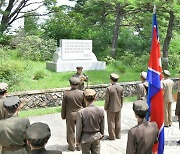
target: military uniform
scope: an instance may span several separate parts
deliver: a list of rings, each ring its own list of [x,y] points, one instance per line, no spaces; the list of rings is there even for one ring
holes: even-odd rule
[[[148,83],[146,81],[147,73],[145,72],[141,72],[140,75],[142,83],[140,83],[137,87],[137,97],[138,95],[137,100],[142,100],[146,101],[147,99],[148,85]]]
[[[27,154],[28,152],[25,136],[25,132],[28,127],[30,124],[29,120],[24,118],[17,117],[15,113],[14,115],[8,114],[9,118],[8,118],[4,120],[0,120],[0,145],[2,145],[2,149],[1,154]],[[3,104],[4,106],[8,111],[9,112],[13,110],[13,111],[18,109],[19,103],[19,99],[16,95],[16,97],[9,97],[5,99]]]
[[[84,91],[79,90],[75,88],[71,88],[71,90],[68,90],[64,92],[63,98],[61,111],[61,115],[62,119],[66,119],[67,137],[67,141],[69,145],[68,149],[72,151],[76,150],[75,149],[75,126],[77,117],[77,113],[81,108],[85,107],[83,92]],[[70,79],[70,83],[73,84],[77,85],[79,83],[79,79],[75,77],[73,77]]]
[[[108,87],[106,92],[106,96],[104,108],[107,112],[108,129],[109,137],[110,140],[114,140],[116,137],[117,139],[121,138],[121,109],[123,105],[123,87],[115,83],[114,83]],[[110,78],[117,79],[118,81],[119,76],[115,74],[111,74],[110,77]]]
[[[88,77],[83,73],[81,71],[80,75],[78,72],[74,74],[73,77],[75,77],[79,78],[80,82],[78,86],[79,91],[80,90],[84,90],[84,82],[87,82],[88,81]],[[84,68],[79,66],[75,69],[79,70],[78,69],[82,70]]]
[[[171,109],[173,98],[172,94],[174,83],[171,79],[167,78],[168,79],[165,79],[161,82],[163,82],[164,100],[164,126],[166,126],[167,127],[172,125],[172,109]],[[169,71],[165,70],[164,69],[164,73],[166,76],[170,76],[170,75]]]
[[[32,123],[34,124],[30,125],[26,131],[26,138],[28,142],[31,146],[32,147],[31,151],[31,154],[62,154],[62,152],[60,151],[46,150],[44,147],[45,145],[48,141],[51,135],[51,132],[49,126],[47,124],[39,122],[35,123]],[[33,147],[34,145],[37,147]]]
[[[180,70],[179,73],[179,77],[178,90],[178,94],[176,104],[175,115],[178,116],[179,124],[179,129],[180,127]]]
[[[90,105],[85,108],[80,110],[78,113],[76,132],[76,139],[77,143],[81,143],[82,150],[82,154],[99,154],[100,152],[100,139],[103,137],[104,133],[104,110],[98,107],[94,106],[94,105],[92,102]],[[86,89],[84,92],[85,97],[88,96],[94,96],[95,98],[95,91],[91,89]]]
[[[131,128],[128,132],[128,137],[126,150],[126,154],[151,154],[152,152],[153,145],[158,142],[158,133],[159,133],[157,124],[154,122],[148,122],[142,118],[141,119],[135,127]],[[133,109],[136,115],[138,116],[142,115],[142,111],[144,115],[144,118],[148,109],[148,106],[145,101],[142,101],[140,100],[133,103]]]
[[[7,113],[4,108],[3,103],[6,97],[2,95],[0,95],[0,120],[3,119],[7,118]],[[7,91],[8,87],[8,84],[6,83],[0,83],[0,92],[2,92]]]
[[[137,100],[142,100],[146,101],[147,99],[147,81],[146,83],[142,83],[138,85],[137,90],[138,95]]]
[[[180,128],[180,70],[179,73],[179,78],[178,91],[177,101],[176,104],[175,115],[178,116],[179,126],[179,130]],[[180,140],[176,143],[180,144]]]

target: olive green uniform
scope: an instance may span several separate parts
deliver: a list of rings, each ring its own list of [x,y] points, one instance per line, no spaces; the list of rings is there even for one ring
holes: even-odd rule
[[[68,149],[74,151],[75,149],[75,127],[77,116],[77,112],[84,107],[85,107],[83,92],[83,91],[76,89],[71,88],[73,89],[69,90],[68,90],[64,92],[63,98],[61,111],[61,115],[62,119],[66,119],[67,138],[67,141],[69,145]]]
[[[81,143],[82,150],[82,154],[99,154],[100,152],[100,140],[104,134],[104,110],[98,107],[95,107],[94,104],[90,104],[89,106],[83,109],[82,109],[78,112],[76,137],[76,141],[79,143]]]
[[[13,116],[4,120],[0,120],[0,145],[2,145],[2,149],[1,154],[27,154],[28,152],[26,148],[27,148],[25,136],[25,132],[28,127],[30,124],[29,120],[27,119],[22,118],[15,116]]]

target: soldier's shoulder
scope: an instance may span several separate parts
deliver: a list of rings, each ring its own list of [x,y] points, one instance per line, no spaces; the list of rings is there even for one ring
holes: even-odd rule
[[[62,154],[62,152],[60,151],[48,150],[44,153],[47,154]]]
[[[14,121],[12,120],[17,121],[18,121],[22,123],[29,123],[29,119],[27,118],[17,117],[15,117],[11,120]]]
[[[138,127],[137,125],[135,126],[130,129],[129,129],[128,133],[135,134]]]

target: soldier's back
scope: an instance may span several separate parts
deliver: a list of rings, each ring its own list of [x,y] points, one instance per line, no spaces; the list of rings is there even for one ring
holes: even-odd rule
[[[3,120],[0,121],[0,143],[2,146],[9,147],[13,145],[22,145],[26,144],[25,142],[25,138],[24,134],[27,128],[30,124],[29,120],[27,119],[16,117],[13,117]]]

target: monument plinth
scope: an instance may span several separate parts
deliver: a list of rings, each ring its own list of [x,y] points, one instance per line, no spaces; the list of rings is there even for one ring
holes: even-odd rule
[[[102,61],[97,61],[97,59],[95,55],[92,51],[92,40],[79,40],[67,39],[64,39],[60,40],[60,47],[56,49],[56,53],[55,51],[53,55],[53,59],[51,62],[47,62],[46,64],[46,68],[53,71],[58,72],[75,71],[77,66],[82,66],[83,68],[83,70],[102,70],[106,69],[106,63]]]

